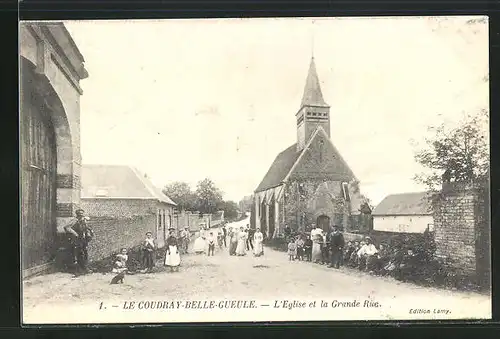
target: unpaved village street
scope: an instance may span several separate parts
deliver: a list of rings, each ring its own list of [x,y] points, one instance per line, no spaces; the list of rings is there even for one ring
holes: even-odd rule
[[[23,282],[23,305],[25,313],[37,312],[50,309],[51,305],[61,306],[76,303],[95,302],[112,298],[126,300],[134,299],[149,300],[176,300],[229,299],[243,299],[247,298],[267,300],[285,298],[315,298],[331,300],[347,300],[358,299],[387,300],[405,298],[437,302],[445,308],[475,309],[488,310],[490,303],[488,296],[481,294],[425,288],[406,283],[401,283],[390,278],[371,276],[366,273],[344,268],[338,270],[330,269],[325,266],[297,261],[289,263],[287,254],[266,248],[264,257],[256,258],[249,253],[246,257],[229,256],[227,249],[218,250],[214,256],[189,254],[182,257],[182,265],[179,272],[170,273],[166,270],[149,274],[127,275],[122,285],[109,285],[112,274],[92,274],[76,278],[64,273],[58,273],[35,277]]]

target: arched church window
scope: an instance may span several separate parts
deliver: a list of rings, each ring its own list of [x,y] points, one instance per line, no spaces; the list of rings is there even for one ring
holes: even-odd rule
[[[319,157],[321,163],[323,160],[323,150],[324,142],[325,141],[321,140],[319,142],[319,154],[320,152]]]

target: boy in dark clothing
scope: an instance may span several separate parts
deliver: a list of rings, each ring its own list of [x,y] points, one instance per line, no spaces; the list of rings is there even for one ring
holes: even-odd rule
[[[247,225],[248,233],[248,238],[246,240],[246,244],[247,250],[253,250],[253,240],[255,232],[255,229],[249,228],[249,225]]]
[[[312,249],[313,243],[309,236],[306,235],[306,240],[305,238],[304,243],[303,252],[305,257],[307,261],[311,261],[312,259]]]
[[[345,245],[344,238],[342,234],[339,230],[338,227],[334,226],[333,231],[333,232],[330,237],[330,242],[331,258],[329,267],[333,267],[337,269],[340,267],[341,259],[342,254],[344,245]]]

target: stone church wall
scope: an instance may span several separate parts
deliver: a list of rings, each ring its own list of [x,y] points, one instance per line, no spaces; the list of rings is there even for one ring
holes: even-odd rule
[[[308,230],[312,223],[317,224],[317,218],[322,215],[329,217],[331,225],[341,226],[345,230],[351,229],[352,222],[350,202],[344,200],[342,193],[341,182],[337,181],[327,181],[310,179],[310,180],[293,181],[288,184],[285,189],[285,224],[287,224],[294,230]]]

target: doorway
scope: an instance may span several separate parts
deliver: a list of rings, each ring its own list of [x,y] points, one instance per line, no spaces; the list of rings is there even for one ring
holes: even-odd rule
[[[50,116],[50,111],[42,102],[41,98],[37,97],[35,91],[26,86],[23,94],[20,113],[21,173],[21,221],[23,246],[22,261],[22,269],[28,269],[49,262],[53,254],[56,231],[56,150],[55,131]]]
[[[328,232],[330,228],[330,217],[325,215],[321,215],[317,217],[316,223],[317,227],[321,228],[324,232]]]

